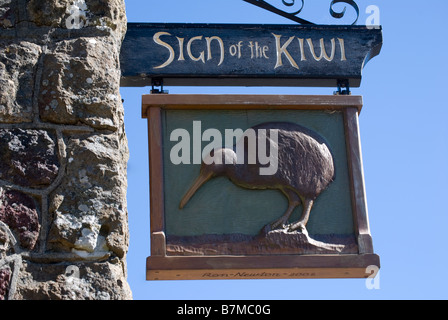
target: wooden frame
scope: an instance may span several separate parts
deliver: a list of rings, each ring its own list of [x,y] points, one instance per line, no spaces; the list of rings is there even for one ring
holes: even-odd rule
[[[366,271],[367,267],[373,265],[379,268],[379,256],[374,253],[369,227],[364,181],[359,131],[358,116],[362,108],[362,96],[333,96],[232,95],[160,95],[143,95],[142,100],[142,117],[148,119],[148,126],[150,189],[151,256],[147,258],[147,280],[204,279],[273,279],[296,278],[365,278],[372,275]],[[358,254],[313,255],[249,256],[166,256],[166,247],[164,217],[164,190],[162,144],[162,121],[161,116],[164,109],[186,110],[201,109],[236,109],[253,110],[264,109],[287,110],[339,110],[343,112],[348,164],[350,179],[351,199],[355,234],[358,244]]]

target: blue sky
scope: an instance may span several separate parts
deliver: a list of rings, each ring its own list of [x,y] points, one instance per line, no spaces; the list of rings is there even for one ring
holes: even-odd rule
[[[357,0],[361,12],[358,24],[364,24],[367,17],[365,10],[370,5],[376,5],[380,10],[380,22],[383,27],[384,44],[381,54],[370,61],[364,69],[361,88],[352,88],[352,95],[363,95],[364,105],[360,118],[360,126],[369,217],[374,249],[381,259],[381,270],[379,276],[379,289],[368,290],[364,279],[222,280],[184,281],[145,281],[145,258],[150,255],[149,228],[149,183],[146,120],[141,119],[141,94],[149,94],[150,88],[122,88],[121,93],[124,100],[126,132],[129,140],[130,158],[128,165],[128,202],[130,237],[130,245],[127,261],[129,281],[135,300],[172,299],[260,299],[264,300],[347,299],[448,299],[448,281],[445,274],[448,262],[446,229],[448,225],[447,197],[448,193],[448,104],[445,96],[448,70],[448,44],[446,40],[448,3],[442,0],[415,1]],[[126,0],[128,22],[248,23],[265,24],[288,24],[292,22],[239,0]],[[166,87],[170,94],[194,93],[291,94],[332,94],[334,88],[256,88],[234,87]],[[328,17],[329,0],[304,1],[309,13],[304,18],[326,24],[333,23]]]

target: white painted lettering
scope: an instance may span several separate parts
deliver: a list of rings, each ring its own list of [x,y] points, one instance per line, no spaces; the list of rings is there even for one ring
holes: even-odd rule
[[[214,36],[212,37],[207,37],[205,38],[207,43],[207,60],[211,60],[212,59],[211,46],[211,42],[214,40],[218,41],[220,48],[220,61],[218,65],[219,66],[223,63],[224,59],[224,44],[221,38],[217,37],[218,36]]]
[[[165,35],[166,35],[170,36],[171,34],[167,32],[159,32],[155,34],[153,38],[154,42],[168,49],[169,51],[169,58],[161,65],[153,68],[157,69],[162,68],[163,68],[171,64],[173,61],[175,57],[175,53],[173,48],[168,44],[160,39],[160,36]]]
[[[204,51],[201,51],[199,57],[194,57],[191,51],[191,47],[194,41],[201,40],[202,40],[202,36],[197,36],[192,38],[188,41],[187,48],[187,52],[191,60],[196,61],[202,61],[204,64],[205,62]]]
[[[184,44],[184,38],[175,37],[178,39],[179,47],[179,56],[178,61],[185,61],[183,48]]]
[[[290,37],[288,41],[286,41],[282,46],[281,43],[281,37],[283,36],[279,35],[273,34],[276,40],[276,45],[277,61],[275,67],[275,69],[283,65],[282,58],[282,54],[284,54],[287,58],[291,65],[295,68],[299,69],[299,67],[290,54],[287,50],[287,48],[295,38],[294,36]]]
[[[315,51],[314,46],[312,41],[313,40],[308,38],[307,41],[308,44],[313,57],[316,61],[320,61],[323,58],[327,61],[331,62],[333,60],[335,53],[336,45],[335,47],[335,42],[334,37],[331,41],[332,48],[331,51],[331,56],[328,56],[325,47],[324,40],[322,37],[320,40],[320,46],[321,50],[319,58],[315,53]]]
[[[346,61],[347,59],[346,60],[345,49],[345,44],[344,39],[338,38],[339,44],[340,44],[341,56],[341,61]]]

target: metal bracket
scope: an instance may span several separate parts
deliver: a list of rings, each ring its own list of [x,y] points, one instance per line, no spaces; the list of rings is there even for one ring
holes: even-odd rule
[[[345,80],[337,80],[337,91],[334,91],[333,94],[336,95],[351,95],[351,93],[349,85],[349,80],[343,79]],[[342,89],[345,88],[345,90]]]
[[[302,12],[305,4],[305,0],[282,0],[282,3],[278,3],[279,0],[274,1],[270,0],[242,0],[244,1],[274,13],[301,24],[308,25],[314,25],[315,23],[308,21],[297,16]],[[354,0],[332,0],[330,4],[330,8],[329,10],[332,17],[336,19],[340,19],[344,17],[347,9],[346,5],[342,11],[336,11],[332,8],[339,3],[344,3],[352,7],[356,13],[356,19],[351,25],[355,25],[358,20],[360,13],[359,7]],[[270,4],[273,2],[278,2],[275,4]]]
[[[166,94],[170,93],[166,90],[163,90],[163,79],[161,78],[153,78],[152,80],[151,78],[151,83],[152,87],[151,94]],[[156,87],[160,87],[160,89],[156,89]]]

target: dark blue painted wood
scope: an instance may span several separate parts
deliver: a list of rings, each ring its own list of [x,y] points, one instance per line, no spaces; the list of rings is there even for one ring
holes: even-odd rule
[[[350,87],[360,87],[363,67],[370,59],[379,54],[382,44],[382,28],[370,29],[364,26],[314,26],[292,25],[235,25],[225,24],[221,25],[201,24],[141,24],[129,23],[127,32],[121,51],[122,86],[149,86],[153,79],[162,78],[166,86],[207,86],[211,85],[236,86],[298,86],[335,87],[338,80],[349,80]]]

